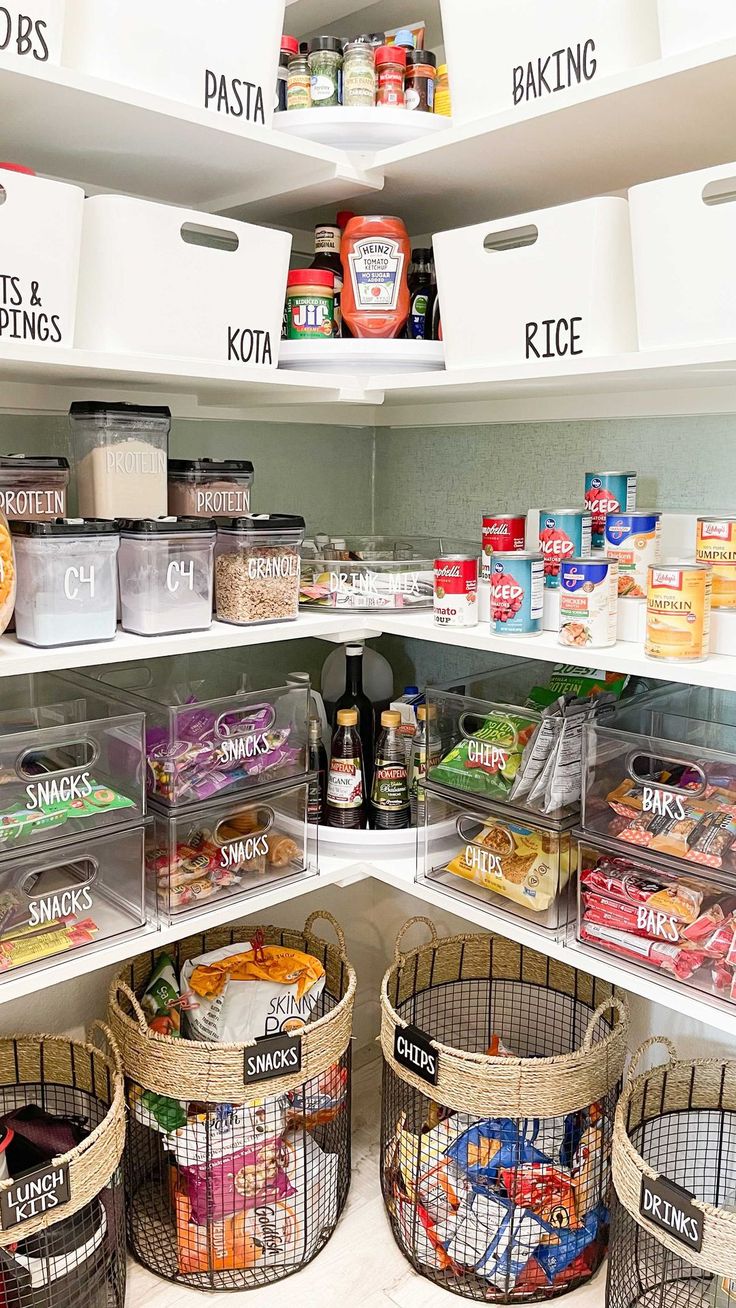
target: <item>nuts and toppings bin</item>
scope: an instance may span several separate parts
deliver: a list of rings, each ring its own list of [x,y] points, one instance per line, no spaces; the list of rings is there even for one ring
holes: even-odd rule
[[[287,514],[260,514],[219,520],[215,560],[216,615],[219,620],[244,625],[297,619],[300,588],[300,546],[304,538],[305,526],[303,517]]]

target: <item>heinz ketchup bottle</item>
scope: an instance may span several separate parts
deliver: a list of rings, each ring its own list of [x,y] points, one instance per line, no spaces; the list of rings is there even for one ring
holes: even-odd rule
[[[411,253],[409,237],[404,223],[396,217],[378,216],[356,216],[349,220],[344,230],[341,247],[344,282],[341,301],[342,317],[355,338],[394,338],[400,335],[408,317],[410,306],[408,275]]]

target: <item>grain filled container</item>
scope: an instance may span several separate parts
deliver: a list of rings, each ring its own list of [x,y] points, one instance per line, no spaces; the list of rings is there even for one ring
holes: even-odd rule
[[[296,619],[298,615],[300,584],[300,547],[304,538],[305,526],[303,517],[287,514],[261,514],[221,520],[218,524],[218,534],[215,557],[216,616],[219,620],[243,625]]]
[[[117,556],[120,540],[116,524],[111,521],[92,518],[66,519],[33,522],[17,521],[10,524],[16,559],[17,587],[15,613],[16,633],[20,641],[41,647],[47,647],[110,640],[115,636],[117,609]]]
[[[171,415],[168,407],[145,407],[120,403],[84,402],[74,402],[70,409],[70,443],[78,497],[78,512],[83,516],[106,518],[163,517],[167,512],[167,457]]]
[[[176,632],[203,630],[211,625],[213,586],[213,558],[216,535],[214,520],[166,517],[158,519],[123,520],[120,524],[121,543],[118,563],[122,628],[143,635],[159,635]]]

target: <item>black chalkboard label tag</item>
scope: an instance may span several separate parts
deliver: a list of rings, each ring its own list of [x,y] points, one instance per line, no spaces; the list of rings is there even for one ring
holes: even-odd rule
[[[53,1211],[70,1200],[69,1163],[48,1164],[16,1178],[8,1189],[0,1191],[0,1222],[4,1232],[31,1218]]]
[[[301,1072],[302,1062],[302,1035],[291,1035],[285,1032],[274,1036],[260,1038],[254,1046],[244,1049],[244,1084],[251,1084]]]
[[[651,1180],[644,1176],[642,1180],[640,1199],[640,1215],[691,1249],[700,1253],[703,1241],[703,1213],[692,1204],[693,1195],[663,1175]]]
[[[396,1026],[394,1040],[394,1057],[397,1063],[431,1085],[436,1085],[438,1078],[438,1054],[431,1043],[431,1038],[415,1026],[409,1025],[403,1028]]]

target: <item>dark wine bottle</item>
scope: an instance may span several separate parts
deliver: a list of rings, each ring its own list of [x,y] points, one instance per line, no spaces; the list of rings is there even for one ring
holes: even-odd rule
[[[346,684],[344,693],[338,698],[335,708],[335,716],[341,709],[354,708],[358,711],[358,727],[365,768],[365,794],[369,797],[371,792],[375,736],[375,717],[373,704],[363,689],[363,647],[359,645],[347,645],[346,650]]]
[[[337,727],[333,737],[327,787],[326,822],[328,826],[358,829],[365,828],[367,824],[367,809],[362,747],[358,729],[358,710],[352,707],[339,710],[337,714]]]
[[[307,819],[310,824],[318,825],[325,822],[326,799],[328,767],[326,751],[321,738],[321,724],[318,718],[310,718],[308,740],[308,770],[314,774],[309,783],[307,806]]]

